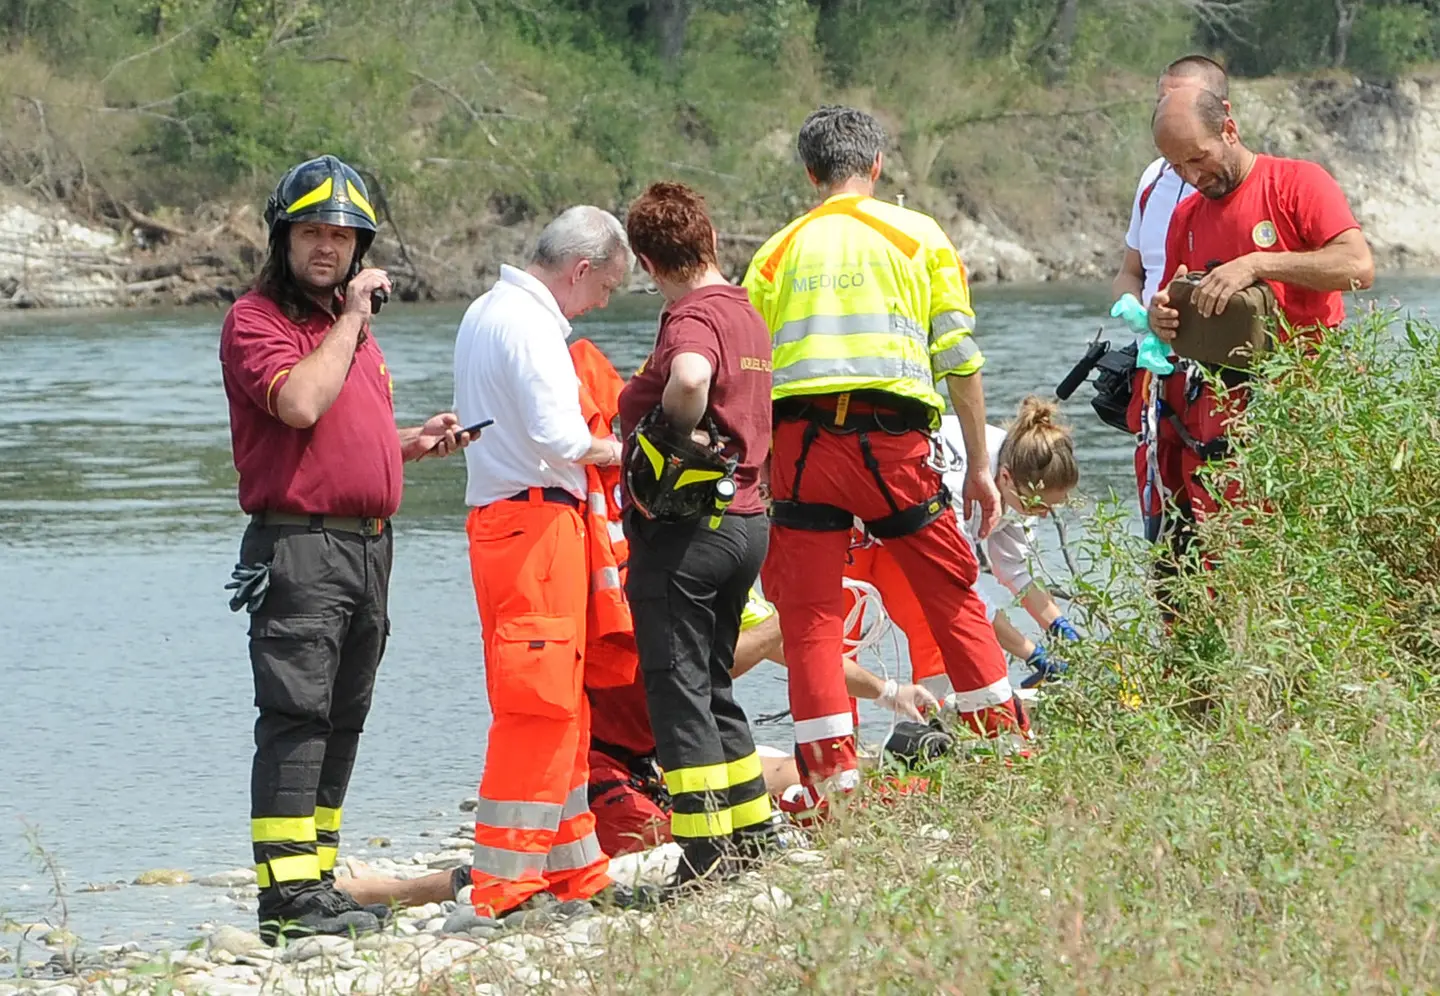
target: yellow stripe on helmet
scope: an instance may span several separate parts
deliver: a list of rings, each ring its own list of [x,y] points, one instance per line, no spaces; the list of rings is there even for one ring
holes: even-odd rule
[[[298,211],[331,198],[333,191],[333,178],[327,177],[319,186],[296,200],[286,208],[286,214],[293,214]]]
[[[353,183],[347,179],[346,184],[347,192],[350,199],[373,223],[377,222],[376,212],[366,198]]]
[[[647,439],[643,433],[636,433],[636,440],[652,467],[657,481],[662,477],[664,464],[664,458],[657,448]]]
[[[722,472],[716,471],[693,469],[687,469],[681,473],[675,485],[677,489],[691,484],[717,480],[724,476]]]

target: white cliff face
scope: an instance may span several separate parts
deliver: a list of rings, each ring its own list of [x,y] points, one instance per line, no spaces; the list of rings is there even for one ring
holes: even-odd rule
[[[1440,82],[1424,79],[1405,80],[1389,88],[1349,79],[1243,84],[1232,93],[1243,135],[1254,148],[1275,154],[1316,160],[1330,170],[1344,190],[1382,269],[1440,267],[1440,134]]]
[[[76,223],[57,208],[47,207],[42,211],[16,201],[0,204],[0,306],[28,307],[105,306],[121,303],[125,287],[120,271],[127,263],[118,237],[110,232]]]

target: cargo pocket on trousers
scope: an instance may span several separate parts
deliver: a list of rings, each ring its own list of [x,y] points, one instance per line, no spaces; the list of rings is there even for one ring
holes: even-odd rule
[[[333,680],[339,649],[336,631],[338,620],[328,616],[299,616],[252,617],[250,628],[250,653],[255,685],[255,703],[258,708],[297,716],[326,717],[329,713]]]
[[[557,719],[571,719],[579,714],[582,677],[574,621],[568,618],[530,614],[511,618],[498,625],[492,644],[492,659],[487,662],[492,712],[528,715]]]

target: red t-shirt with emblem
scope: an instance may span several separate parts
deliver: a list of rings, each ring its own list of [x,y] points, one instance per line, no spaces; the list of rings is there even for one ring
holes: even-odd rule
[[[1322,167],[1314,162],[1260,155],[1241,184],[1223,198],[1213,200],[1197,192],[1177,205],[1168,229],[1164,286],[1168,284],[1180,263],[1189,271],[1204,270],[1212,262],[1225,263],[1252,252],[1309,251],[1319,249],[1342,233],[1359,226],[1337,181]],[[1296,330],[1318,324],[1332,329],[1345,319],[1343,293],[1338,291],[1318,291],[1271,281],[1279,308]]]
[[[735,472],[736,495],[728,510],[737,514],[755,514],[765,511],[758,488],[760,466],[768,455],[771,435],[771,337],[767,326],[752,305],[745,288],[726,284],[698,288],[663,310],[656,342],[649,358],[622,391],[618,403],[623,437],[627,440],[639,421],[661,401],[674,357],[687,351],[705,357],[713,369],[707,413],[714,418],[720,433],[730,439],[724,452],[739,459]]]
[[[346,516],[389,518],[399,509],[403,484],[399,436],[394,417],[392,382],[382,353],[373,335],[367,335],[359,346],[338,397],[310,429],[293,429],[278,418],[275,406],[279,390],[295,366],[319,345],[335,321],[330,315],[317,311],[301,323],[292,322],[271,299],[251,290],[236,301],[224,319],[219,350],[224,386],[228,398],[234,463],[239,475],[238,504],[248,514],[264,511]]]

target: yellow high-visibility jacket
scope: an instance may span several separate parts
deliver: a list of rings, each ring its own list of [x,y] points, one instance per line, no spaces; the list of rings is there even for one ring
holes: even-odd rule
[[[873,389],[927,404],[939,416],[946,402],[935,386],[947,375],[968,376],[982,368],[985,359],[973,342],[974,319],[964,268],[943,229],[929,216],[869,197],[845,193],[830,198],[771,237],[756,253],[742,283],[772,333],[773,399]]]

